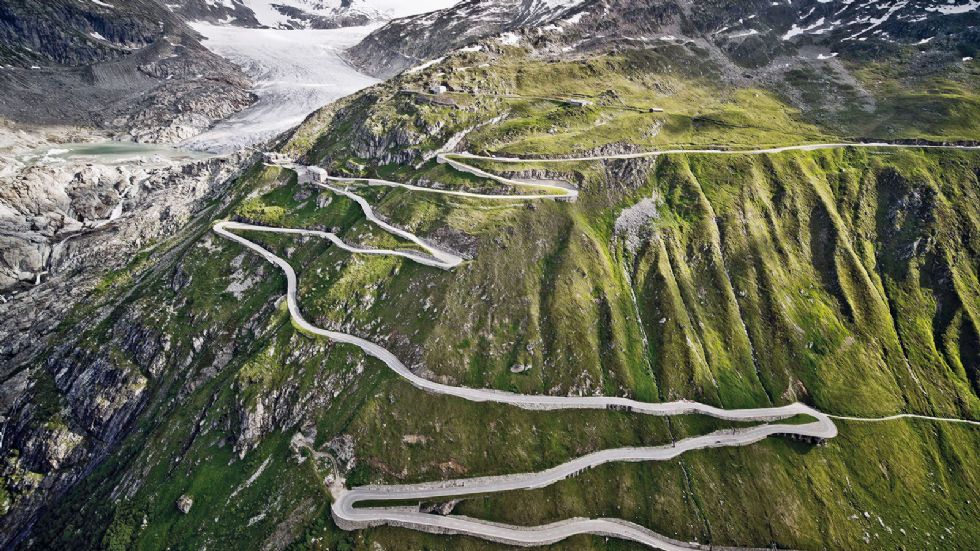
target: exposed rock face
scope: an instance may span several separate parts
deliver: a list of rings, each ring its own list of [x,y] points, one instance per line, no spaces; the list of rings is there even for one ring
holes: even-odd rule
[[[691,41],[740,68],[758,68],[796,56],[809,57],[841,55],[853,55],[862,59],[896,52],[904,45],[918,44],[924,39],[937,38],[921,45],[939,50],[953,50],[951,46],[961,42],[977,42],[977,33],[972,28],[980,17],[967,1],[919,0],[891,4],[868,0],[846,1],[808,0],[790,3],[773,3],[763,0],[745,0],[737,2],[695,2],[652,0],[594,0],[580,4],[573,17],[556,21],[560,32],[547,34],[546,39],[583,51],[623,44],[628,40],[640,37],[646,40]]]
[[[416,146],[424,141],[424,135],[412,132],[402,126],[391,131],[376,133],[371,127],[363,126],[357,129],[352,142],[353,149],[360,158],[381,159],[386,163],[399,164],[408,163],[415,159],[415,153],[409,150],[412,146]],[[432,133],[436,133],[434,128]]]
[[[0,358],[12,369],[43,346],[43,338],[75,303],[89,291],[103,273],[126,265],[134,253],[155,241],[173,235],[197,213],[203,200],[214,196],[236,169],[236,158],[207,160],[185,164],[173,162],[157,166],[116,166],[92,164],[36,165],[23,171],[0,189],[0,315]]]
[[[246,77],[238,68],[200,45],[196,34],[163,5],[152,0],[131,0],[109,3],[97,3],[86,0],[25,0],[0,6],[0,64],[0,116],[19,122],[42,124],[75,124],[129,133],[140,142],[174,142],[198,134],[220,120],[254,102]]]
[[[383,97],[389,97],[397,93],[394,87],[388,85],[373,88],[358,96],[351,96],[351,101],[341,101],[330,105],[321,110],[322,116],[333,118],[333,124],[350,123],[349,144],[353,153],[359,158],[372,160],[381,164],[417,164],[434,157],[436,153],[421,146],[436,137],[441,141],[453,138],[451,125],[442,120],[431,121],[420,117],[408,117],[398,116],[386,111],[373,111],[365,115],[364,108]],[[345,170],[356,172],[361,168],[355,163],[346,165]],[[456,143],[462,140],[459,136]],[[306,159],[314,162],[318,160]]]
[[[421,503],[419,508],[420,512],[444,516],[450,515],[455,507],[459,504],[461,500],[457,499],[444,502]]]
[[[496,0],[489,2],[478,0],[466,0],[451,8],[396,20],[368,36],[359,44],[348,51],[349,58],[358,67],[377,78],[387,78],[427,60],[432,59],[484,37],[528,26],[538,25],[562,16],[570,10],[574,2],[568,2],[564,5],[544,0]]]
[[[187,495],[183,495],[177,500],[176,505],[177,509],[183,514],[187,514],[190,510],[193,505],[193,499]]]
[[[174,19],[162,6],[151,0],[128,0],[107,5],[79,0],[22,0],[0,4],[0,38],[7,47],[2,54],[6,63],[21,61],[41,62],[49,61],[68,66],[78,66],[115,59],[125,55],[126,50],[137,50],[152,44],[161,34],[160,24],[174,24]]]
[[[226,67],[224,61],[209,53],[189,63],[179,57],[156,61],[140,66],[139,70],[164,83],[153,88],[140,98],[134,107],[121,109],[115,117],[108,120],[108,127],[126,130],[135,141],[143,143],[176,143],[193,137],[212,127],[215,123],[249,106],[257,100],[256,95],[247,90],[248,84],[247,79],[239,73],[237,68]]]
[[[79,262],[79,258],[65,258],[61,251],[68,238],[88,230],[94,230],[108,223],[116,206],[124,203],[124,197],[140,182],[150,177],[147,172],[137,167],[96,165],[80,166],[38,166],[28,168],[0,190],[0,202],[3,206],[3,215],[0,219],[2,251],[0,255],[0,289],[8,290],[18,283],[34,283],[43,272],[53,273],[57,264],[64,261]]]
[[[67,348],[46,361],[47,370],[54,375],[55,385],[63,392],[74,419],[82,421],[81,429],[87,434],[96,435],[102,440],[115,440],[137,406],[148,381],[134,362],[131,369],[124,363],[116,362],[97,352],[72,347]],[[116,330],[125,334],[134,330],[130,320],[117,325]],[[162,349],[157,343],[155,353]]]
[[[301,425],[309,412],[327,406],[340,391],[351,383],[363,366],[358,364],[357,369],[339,373],[320,374],[313,386],[303,386],[301,376],[291,376],[276,388],[264,389],[254,397],[254,382],[247,377],[239,379],[237,387],[240,398],[237,405],[238,421],[238,437],[234,448],[242,458],[261,442],[265,435],[277,430],[282,430]],[[314,355],[324,353],[330,346],[296,336],[290,343],[289,364],[306,364]],[[268,366],[261,369],[277,369]]]

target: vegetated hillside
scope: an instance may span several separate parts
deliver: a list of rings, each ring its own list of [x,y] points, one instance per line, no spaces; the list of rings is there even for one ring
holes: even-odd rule
[[[980,204],[980,153],[948,150],[836,149],[759,155],[673,154],[652,158],[547,163],[480,161],[480,167],[512,177],[570,181],[582,190],[578,203],[492,203],[381,188],[357,188],[390,221],[472,258],[452,273],[393,258],[351,256],[321,240],[247,233],[293,264],[299,276],[301,307],[312,322],[381,342],[422,375],[448,383],[537,393],[626,395],[645,400],[694,399],[725,407],[762,406],[802,400],[830,413],[876,416],[906,411],[978,420]],[[388,248],[408,246],[366,222],[357,205],[340,195],[299,185],[291,171],[256,163],[214,207],[214,213],[106,280],[89,304],[73,313],[46,358],[3,384],[25,390],[4,416],[3,535],[25,535],[24,548],[269,547],[387,549],[498,549],[490,543],[383,528],[345,534],[332,525],[325,479],[340,469],[351,486],[538,470],[601,448],[662,443],[729,425],[695,417],[649,419],[618,412],[532,412],[423,394],[350,346],[310,338],[293,328],[281,300],[286,280],[273,266],[209,231],[212,219],[236,217],[268,225],[332,229],[349,243]],[[536,62],[507,47],[454,55],[441,64],[365,91],[313,115],[280,149],[335,172],[489,191],[499,186],[436,163],[434,153],[445,146],[504,155],[553,156],[715,144],[741,148],[867,138],[977,140],[975,61],[939,77],[911,78],[903,65],[859,85],[886,111],[853,118],[845,105],[825,120],[791,107],[785,97],[759,86],[733,89],[700,74],[710,65],[668,46],[560,63]],[[704,450],[665,464],[610,465],[542,490],[466,498],[454,512],[510,522],[533,523],[575,516],[622,516],[683,541],[802,548],[969,548],[980,527],[970,504],[980,499],[975,427],[902,420],[878,424],[840,421],[841,436],[818,447],[777,439],[740,449]],[[627,544],[586,536],[557,544],[554,549],[625,549]],[[931,101],[926,114],[901,108],[903,101]],[[434,82],[454,89],[438,96],[419,92]],[[884,70],[871,63],[860,68],[875,76]]]
[[[445,143],[464,130],[471,130],[464,145],[475,154],[495,152],[528,157],[590,153],[643,151],[656,148],[721,146],[749,148],[841,140],[973,141],[980,132],[980,66],[973,60],[958,60],[940,70],[922,70],[923,54],[897,55],[878,60],[811,59],[793,68],[780,83],[748,78],[736,85],[724,79],[725,65],[680,43],[659,41],[645,47],[570,59],[541,59],[536,51],[490,39],[473,48],[458,51],[421,71],[406,72],[384,87],[369,90],[350,101],[380,103],[361,124],[345,101],[310,118],[287,145],[287,151],[300,155],[310,146],[319,157],[339,158],[346,154],[381,163],[407,162]],[[430,93],[439,87],[447,88],[443,95]],[[405,132],[388,131],[392,124]],[[341,117],[329,119],[339,109]]]
[[[246,77],[237,67],[207,50],[198,42],[197,35],[161,3],[154,0],[121,0],[113,3],[84,0],[13,0],[0,6],[0,117],[21,123],[49,125],[80,125],[130,133],[136,140],[146,142],[173,142],[195,135],[221,119],[254,102]]]

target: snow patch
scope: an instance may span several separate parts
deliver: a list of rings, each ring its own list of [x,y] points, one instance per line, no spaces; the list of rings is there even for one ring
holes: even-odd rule
[[[751,29],[751,30],[735,33],[728,35],[729,38],[741,38],[755,35],[760,33],[755,29]]]
[[[570,8],[578,5],[584,2],[584,0],[538,0],[543,4],[548,7],[553,9],[559,7]]]
[[[800,27],[794,23],[790,30],[785,33],[782,37],[782,40],[789,40],[796,36],[801,35],[807,32],[812,31],[822,26],[826,19],[822,17],[811,25],[804,27]]]
[[[892,5],[884,15],[879,18],[872,18],[868,20],[871,24],[871,25],[845,39],[846,40],[850,40],[857,39],[861,41],[866,40],[866,37],[862,38],[857,38],[861,35],[875,29],[890,19],[892,15],[905,7],[908,3],[908,1],[902,1]]]
[[[980,6],[980,0],[973,0],[964,4],[957,5],[953,4],[953,0],[949,0],[949,4],[942,6],[926,7],[925,10],[931,12],[937,12],[943,15],[947,15],[967,13],[973,11],[977,11]]]
[[[411,74],[418,73],[430,67],[443,61],[446,57],[441,57],[426,62],[414,67],[407,70],[406,73]],[[473,51],[472,49],[468,51]]]
[[[501,34],[496,40],[504,45],[515,46],[519,45],[521,40],[520,36],[516,33],[509,31]]]

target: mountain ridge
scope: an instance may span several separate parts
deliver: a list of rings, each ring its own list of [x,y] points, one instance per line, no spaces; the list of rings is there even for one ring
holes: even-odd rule
[[[977,27],[980,20],[974,0],[957,0],[953,4],[938,0],[886,3],[872,1],[850,2],[809,0],[784,4],[758,0],[737,3],[649,0],[635,1],[605,0],[548,3],[541,0],[514,0],[507,2],[463,2],[439,12],[393,21],[350,50],[351,61],[373,76],[386,77],[469,44],[504,33],[531,30],[523,41],[543,54],[566,55],[576,52],[603,51],[631,43],[661,40],[691,41],[722,52],[737,68],[760,68],[780,57],[792,58],[803,45],[828,48],[826,55],[872,56],[896,52],[900,44],[957,49],[961,57],[973,56],[980,42]]]

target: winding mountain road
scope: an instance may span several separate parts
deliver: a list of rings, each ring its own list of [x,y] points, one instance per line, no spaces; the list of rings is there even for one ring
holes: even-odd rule
[[[392,255],[448,271],[459,265],[463,259],[379,218],[367,200],[348,189],[329,183],[362,184],[489,200],[576,200],[579,191],[554,184],[525,182],[503,178],[467,164],[460,159],[479,159],[503,162],[561,162],[635,158],[680,153],[733,154],[760,154],[847,147],[924,147],[892,144],[817,144],[748,151],[708,150],[678,150],[564,159],[530,159],[483,157],[465,154],[441,154],[437,159],[455,169],[514,187],[540,188],[546,194],[500,195],[436,189],[377,179],[331,177],[322,168],[285,163],[280,166],[297,172],[300,183],[313,184],[356,201],[370,222],[422,248],[426,253],[385,249],[369,249],[349,245],[333,232],[270,227],[226,221],[216,223],[214,232],[253,251],[279,267],[287,276],[287,307],[295,325],[304,332],[355,346],[381,361],[410,384],[424,391],[479,402],[492,402],[532,410],[605,409],[659,416],[700,414],[734,422],[761,422],[751,427],[723,430],[685,439],[663,446],[614,448],[591,453],[540,472],[439,481],[416,484],[369,486],[347,489],[339,478],[330,489],[335,499],[331,511],[338,526],[349,531],[383,524],[442,534],[464,534],[511,545],[534,546],[554,543],[575,535],[588,534],[625,539],[668,551],[707,549],[702,545],[677,541],[630,522],[612,518],[575,518],[541,526],[527,527],[508,525],[456,515],[443,516],[420,512],[418,507],[356,507],[361,502],[431,500],[441,498],[542,488],[603,464],[614,462],[666,461],[689,451],[718,447],[745,446],[775,435],[793,436],[818,441],[835,437],[838,431],[833,419],[876,422],[904,418],[957,422],[980,425],[977,421],[902,414],[881,418],[865,418],[828,415],[800,403],[777,407],[728,410],[696,402],[647,403],[620,397],[584,397],[517,394],[498,390],[450,386],[419,377],[388,350],[375,343],[350,334],[320,328],[307,321],[299,308],[296,273],[288,262],[233,230],[309,236],[326,239],[352,254]],[[802,414],[814,420],[803,424],[777,423]],[[933,148],[980,149],[972,146],[927,146]]]

